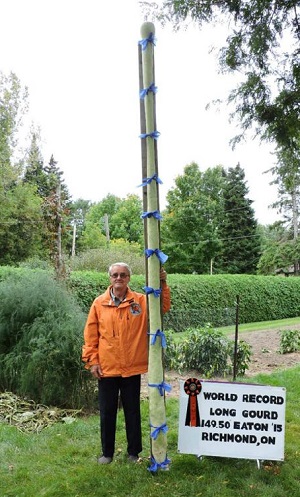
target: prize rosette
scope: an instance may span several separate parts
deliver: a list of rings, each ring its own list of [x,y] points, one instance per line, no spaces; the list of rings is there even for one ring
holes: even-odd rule
[[[192,427],[196,427],[200,426],[200,418],[198,404],[197,397],[201,391],[201,383],[198,379],[194,378],[190,378],[184,382],[184,389],[185,393],[189,396],[189,399],[187,409],[185,425]]]

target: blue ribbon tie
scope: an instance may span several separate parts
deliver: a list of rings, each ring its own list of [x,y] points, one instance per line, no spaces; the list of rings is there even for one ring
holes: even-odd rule
[[[151,434],[151,437],[155,440],[156,440],[160,432],[163,432],[161,433],[166,434],[168,430],[166,423],[165,423],[158,427],[154,427],[151,423],[150,426],[152,428],[154,428],[154,430]]]
[[[146,295],[152,294],[153,292],[154,296],[155,297],[159,297],[161,294],[162,290],[161,288],[157,289],[155,289],[151,287],[145,286],[144,288],[143,286],[144,292],[145,290]]]
[[[156,211],[144,212],[141,216],[142,219],[154,217],[155,219],[160,220],[162,219],[162,217],[158,210],[154,210]]]
[[[152,255],[154,254],[158,257],[159,261],[163,264],[167,261],[168,258],[169,257],[160,250],[158,249],[152,250],[154,249],[146,249],[145,252],[146,257],[148,258]]]
[[[147,186],[149,184],[154,180],[155,180],[157,184],[162,184],[162,182],[159,177],[158,177],[156,173],[154,175],[148,178],[144,178],[143,181],[144,182],[140,185],[138,185],[139,187],[143,186]]]
[[[168,384],[164,382],[162,382],[158,384],[148,384],[149,387],[154,387],[158,388],[160,395],[163,396],[164,394],[164,389],[166,392],[170,392],[172,388],[171,385]]]
[[[140,99],[144,99],[148,94],[149,92],[153,92],[151,93],[156,94],[158,89],[157,86],[156,87],[154,83],[150,83],[152,84],[148,86],[148,87],[141,90],[140,93]]]
[[[152,472],[156,472],[159,469],[165,470],[169,468],[168,467],[171,461],[167,457],[162,463],[158,463],[156,462],[154,457],[151,457],[151,466],[148,468],[147,469]]]
[[[156,342],[156,338],[160,336],[161,338],[161,342],[162,348],[166,348],[167,347],[166,338],[164,332],[158,329],[155,334],[153,333],[149,333],[150,336],[152,336],[151,343],[151,345],[154,345]]]
[[[142,133],[140,136],[141,139],[145,138],[150,137],[156,140],[159,138],[160,134],[160,132],[156,130],[152,131],[154,132],[146,133]]]
[[[155,47],[156,43],[156,39],[153,33],[151,32],[148,37],[148,38],[143,39],[138,42],[139,45],[141,45],[143,51],[147,48],[148,44],[148,43],[152,43]]]

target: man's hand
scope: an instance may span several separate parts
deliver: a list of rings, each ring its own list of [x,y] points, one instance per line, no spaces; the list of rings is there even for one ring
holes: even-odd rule
[[[91,366],[90,371],[93,376],[98,379],[102,379],[101,378],[103,375],[101,368],[99,364]]]
[[[167,274],[163,267],[161,267],[160,272],[160,281],[165,282],[167,278]]]

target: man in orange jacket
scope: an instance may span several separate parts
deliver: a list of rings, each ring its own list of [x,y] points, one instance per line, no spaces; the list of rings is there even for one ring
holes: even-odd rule
[[[112,462],[114,453],[116,425],[119,391],[124,411],[127,442],[128,460],[134,462],[138,460],[138,455],[142,450],[140,399],[141,375],[147,372],[148,364],[148,342],[147,333],[148,329],[147,306],[146,296],[140,293],[131,291],[128,285],[132,271],[126,263],[119,262],[111,265],[109,269],[109,273],[111,284],[104,293],[95,299],[90,309],[84,331],[84,342],[82,358],[94,377],[98,379],[102,455],[98,460],[98,464],[108,464]],[[162,268],[161,273],[162,304],[163,312],[167,312],[170,308],[170,290],[166,283],[166,273]]]

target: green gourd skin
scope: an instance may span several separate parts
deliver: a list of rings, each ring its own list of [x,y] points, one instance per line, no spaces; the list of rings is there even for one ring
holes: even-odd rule
[[[161,384],[164,380],[163,356],[161,342],[161,338],[157,337],[155,344],[151,345],[151,335],[150,335],[149,348],[149,356],[148,379],[148,384]],[[154,387],[149,387],[149,409],[150,425],[155,428],[166,424],[165,395],[161,396],[158,388]],[[148,88],[154,81],[154,47],[153,43],[148,43],[146,49],[142,51],[143,84],[143,88]],[[162,330],[162,325],[160,298],[155,297],[152,293],[148,295],[149,329],[150,334],[155,334],[157,330]],[[160,431],[156,440],[151,438],[151,454],[157,464],[164,463],[167,457],[167,435]],[[154,254],[147,259],[148,268],[148,286],[156,289],[160,288],[160,262],[157,256]],[[146,134],[153,132],[155,124],[155,109],[154,96],[153,92],[149,92],[144,99],[145,113]],[[147,247],[154,250],[159,248],[159,221],[153,217],[147,218]],[[158,185],[156,181],[151,181],[147,186],[147,212],[151,212],[159,210],[159,198]],[[147,177],[150,178],[156,173],[155,154],[155,145],[153,137],[146,137],[147,163]],[[142,39],[148,39],[151,33],[155,36],[155,28],[152,22],[145,22],[141,28],[141,33]]]

